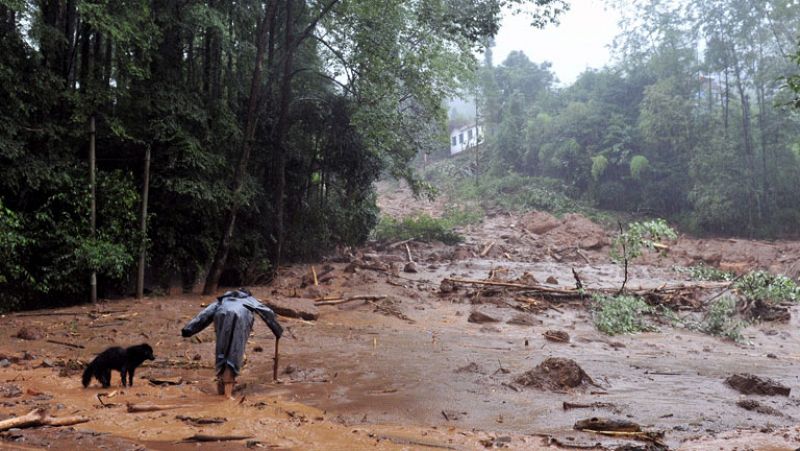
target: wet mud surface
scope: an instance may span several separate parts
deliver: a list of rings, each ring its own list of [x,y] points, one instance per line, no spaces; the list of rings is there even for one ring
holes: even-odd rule
[[[0,419],[23,415],[38,406],[47,406],[51,416],[84,415],[91,421],[70,427],[20,429],[0,433],[1,449],[211,449],[484,449],[489,446],[516,449],[562,449],[560,445],[608,448],[641,442],[573,430],[574,423],[596,416],[633,421],[648,430],[664,431],[664,443],[672,449],[700,450],[721,449],[793,450],[800,447],[800,342],[798,308],[793,306],[789,323],[762,323],[746,328],[744,345],[665,325],[657,332],[609,337],[595,330],[586,300],[554,304],[543,302],[523,312],[502,290],[461,289],[441,291],[440,282],[447,277],[514,280],[525,276],[556,287],[574,286],[573,268],[588,287],[616,287],[623,274],[607,257],[609,234],[581,217],[559,218],[554,227],[538,227],[547,217],[497,214],[463,230],[468,240],[460,245],[408,243],[419,272],[402,272],[408,254],[404,246],[371,245],[346,251],[314,266],[330,265],[332,276],[318,286],[307,286],[310,264],[287,267],[273,286],[253,287],[253,295],[263,299],[278,298],[284,302],[365,295],[387,297],[320,307],[317,321],[281,317],[287,332],[281,341],[280,382],[272,382],[273,337],[264,323],[256,323],[234,401],[216,396],[213,368],[213,328],[190,339],[180,338],[180,328],[212,298],[193,295],[114,301],[97,305],[6,315],[0,325]],[[647,258],[632,269],[631,287],[651,287],[687,281],[671,267],[720,257],[720,261],[789,273],[800,255],[798,242],[770,243],[682,238],[663,259]],[[143,343],[152,344],[157,359],[139,367],[133,387],[121,388],[117,372],[106,390],[95,382],[86,390],[80,384],[80,366],[108,346]],[[549,358],[573,359],[593,382],[573,389],[542,389],[516,384],[515,380]],[[742,395],[724,382],[735,373],[749,373],[774,380],[792,389],[789,396]],[[182,443],[194,434],[250,436],[226,443]],[[176,409],[128,414],[128,404],[176,405]],[[782,416],[741,408],[741,400],[751,400],[780,412]],[[24,339],[15,336],[22,327],[38,328],[42,334]],[[545,331],[566,331],[568,342],[548,340]],[[475,310],[494,318],[497,322],[468,322]],[[345,270],[351,261],[372,262],[373,269]],[[225,420],[208,424],[178,417]],[[149,378],[178,384],[153,385]],[[565,403],[590,407],[565,409]],[[413,213],[405,206],[397,214]]]

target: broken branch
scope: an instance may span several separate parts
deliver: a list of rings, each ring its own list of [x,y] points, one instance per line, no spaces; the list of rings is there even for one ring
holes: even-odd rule
[[[337,305],[357,300],[372,301],[385,299],[388,296],[384,295],[359,295],[342,299],[342,298],[327,300],[320,301],[314,303],[318,306],[331,305]]]
[[[77,416],[62,417],[58,418],[47,415],[47,410],[43,408],[38,408],[25,415],[0,421],[0,431],[3,431],[14,428],[23,428],[43,426],[67,426],[84,423],[90,421],[87,417]]]

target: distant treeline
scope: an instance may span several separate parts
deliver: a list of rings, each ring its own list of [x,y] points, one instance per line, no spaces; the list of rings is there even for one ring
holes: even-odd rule
[[[646,213],[679,221],[688,231],[768,237],[799,235],[800,226],[800,116],[794,106],[796,95],[789,86],[800,87],[800,82],[790,77],[800,71],[796,54],[800,28],[800,6],[797,2],[728,0],[633,0],[616,2],[624,13],[623,33],[615,43],[616,64],[601,70],[586,71],[568,88],[554,88],[555,78],[548,64],[534,64],[521,52],[512,53],[503,63],[494,67],[491,52],[487,53],[480,80],[483,114],[490,133],[488,143],[497,176],[509,171],[525,175],[551,177],[560,180],[574,196],[586,199],[601,208]]]

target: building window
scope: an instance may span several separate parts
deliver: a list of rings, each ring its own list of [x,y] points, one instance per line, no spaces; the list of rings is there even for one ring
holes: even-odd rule
[[[456,136],[452,136],[451,139],[451,144],[452,146],[456,146],[457,144],[457,138]]]
[[[465,134],[461,133],[459,135],[459,141],[462,145],[464,142],[464,135]]]
[[[470,140],[471,141],[473,137],[473,130],[471,129],[469,130],[468,131],[468,140]]]

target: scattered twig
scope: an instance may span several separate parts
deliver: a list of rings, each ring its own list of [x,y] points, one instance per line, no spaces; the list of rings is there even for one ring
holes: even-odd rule
[[[105,397],[110,399],[117,395],[117,391],[116,390],[109,393],[104,393],[106,392],[99,393],[96,395],[98,400],[103,407],[112,407],[117,405],[118,404],[110,403],[104,403],[102,398]]]
[[[564,410],[578,409],[589,408],[604,408],[615,409],[617,408],[615,404],[606,402],[578,403],[571,403],[565,401],[562,405]]]
[[[226,418],[218,417],[209,418],[201,417],[193,417],[182,415],[176,415],[176,419],[196,425],[221,424],[225,423],[227,420]]]
[[[486,257],[493,247],[494,247],[495,243],[493,240],[491,243],[490,243],[486,246],[485,247],[480,254],[480,257]]]
[[[67,342],[64,342],[56,340],[51,339],[47,339],[46,342],[70,347],[80,349],[85,349],[85,346],[80,344],[75,344]]]

